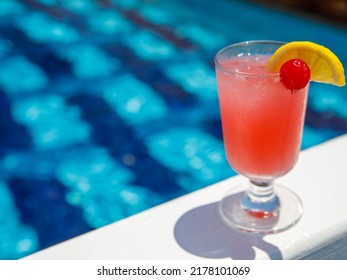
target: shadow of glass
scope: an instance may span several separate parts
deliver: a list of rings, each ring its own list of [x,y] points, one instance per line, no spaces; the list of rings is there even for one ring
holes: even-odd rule
[[[232,230],[225,225],[218,214],[218,203],[212,203],[195,208],[182,215],[175,225],[174,234],[176,241],[183,249],[192,254],[206,258],[229,258],[237,260],[250,260],[255,259],[256,255],[254,247],[258,248],[266,253],[270,259],[283,259],[282,254],[279,248],[263,240],[264,235],[257,235],[240,232]]]

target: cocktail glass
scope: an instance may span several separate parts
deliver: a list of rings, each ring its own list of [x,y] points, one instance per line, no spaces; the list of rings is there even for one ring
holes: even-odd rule
[[[219,204],[219,211],[224,222],[231,227],[244,231],[264,234],[280,232],[289,228],[298,222],[302,215],[303,211],[302,203],[297,195],[285,187],[275,184],[274,180],[289,172],[296,164],[300,150],[309,85],[299,91],[293,91],[285,87],[281,80],[281,73],[272,73],[266,70],[266,64],[270,56],[284,43],[273,41],[248,41],[228,46],[218,52],[215,59],[217,81],[224,142],[227,159],[231,167],[238,173],[248,178],[247,184],[232,187]]]

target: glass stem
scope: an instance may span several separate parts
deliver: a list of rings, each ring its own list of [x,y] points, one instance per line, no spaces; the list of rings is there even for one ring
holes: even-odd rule
[[[278,211],[280,204],[279,200],[275,192],[274,193],[273,181],[259,182],[254,181],[250,181],[250,185],[248,190],[246,191],[242,200],[242,206],[245,210],[253,212],[264,212],[271,213]]]

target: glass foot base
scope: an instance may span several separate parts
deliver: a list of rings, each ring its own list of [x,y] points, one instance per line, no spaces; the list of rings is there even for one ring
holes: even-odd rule
[[[274,184],[274,190],[279,201],[280,206],[273,211],[265,211],[261,209],[252,211],[244,207],[242,202],[247,194],[246,195],[247,186],[238,186],[234,188],[228,193],[226,195],[219,204],[219,212],[222,219],[229,227],[246,232],[263,234],[276,233],[289,229],[299,221],[303,213],[302,202],[298,196],[287,188]]]

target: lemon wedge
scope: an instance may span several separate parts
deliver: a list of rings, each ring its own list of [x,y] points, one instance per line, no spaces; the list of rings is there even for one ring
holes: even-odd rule
[[[307,41],[295,41],[285,44],[277,49],[268,62],[267,67],[270,72],[279,72],[281,67],[286,61],[297,58],[297,59],[301,59],[309,66],[311,73],[311,81],[326,83],[338,86],[345,86],[345,78],[343,65],[337,56],[327,48],[321,45]]]

